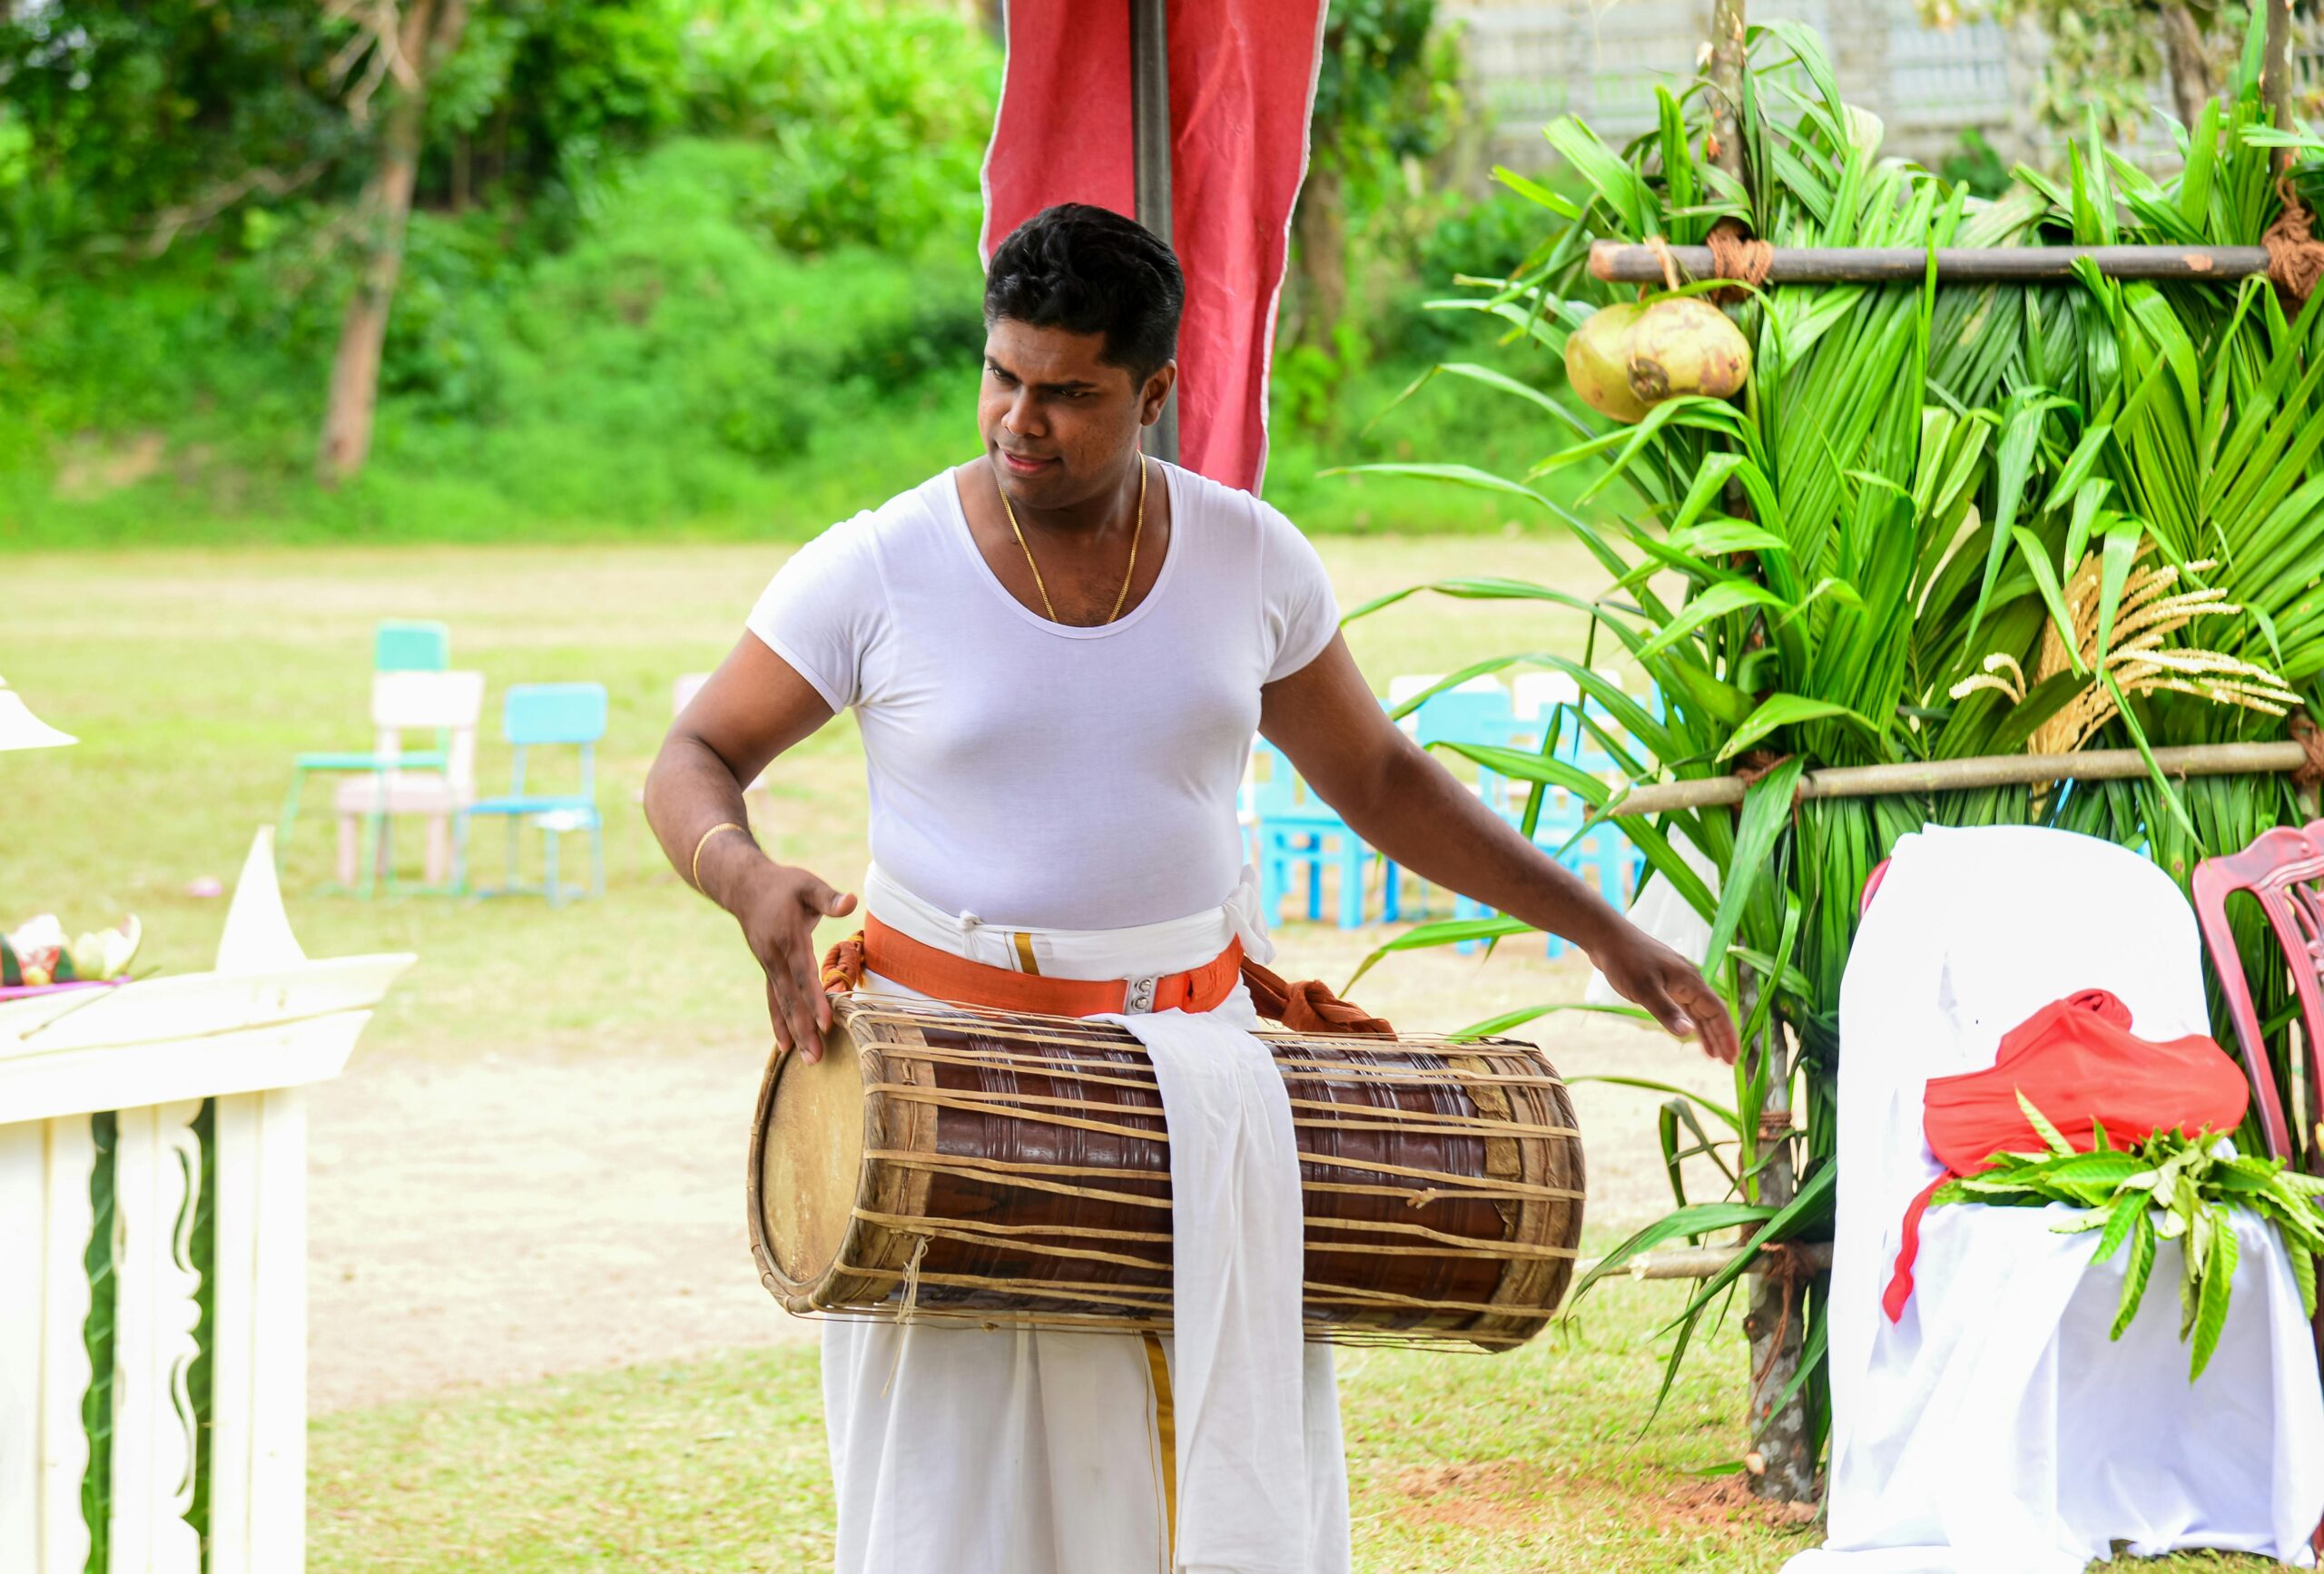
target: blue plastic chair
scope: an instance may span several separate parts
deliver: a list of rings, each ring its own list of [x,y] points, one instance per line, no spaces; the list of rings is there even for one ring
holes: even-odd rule
[[[1254,739],[1252,812],[1261,880],[1261,909],[1270,925],[1277,922],[1295,870],[1305,871],[1306,917],[1319,922],[1323,915],[1323,879],[1327,865],[1338,870],[1337,922],[1340,929],[1360,928],[1364,920],[1364,880],[1370,861],[1376,855],[1353,831],[1337,812],[1314,794],[1279,749],[1262,739]],[[1383,917],[1392,920],[1397,916],[1392,892]]]
[[[1507,691],[1450,690],[1429,697],[1414,713],[1416,740],[1424,747],[1440,743],[1460,743],[1510,748],[1521,741],[1521,730]],[[1466,768],[1475,770],[1479,794],[1497,813],[1513,821],[1509,777],[1479,764]],[[1491,916],[1491,909],[1456,891],[1453,916],[1458,920]],[[1462,756],[1440,749],[1436,756],[1457,774],[1464,768]],[[1478,942],[1463,942],[1458,949],[1472,950]]]
[[[281,813],[275,844],[278,871],[282,867],[291,831],[300,812],[307,776],[313,772],[377,773],[391,765],[409,770],[440,770],[446,767],[449,736],[439,733],[435,750],[408,752],[390,762],[373,751],[332,751],[302,753],[294,756],[293,777]],[[373,645],[373,674],[395,672],[441,672],[449,669],[449,628],[438,620],[382,620],[375,628]]]
[[[501,816],[507,821],[504,883],[474,891],[479,897],[541,893],[554,908],[568,895],[604,894],[603,825],[595,797],[594,751],[607,725],[607,694],[603,684],[593,683],[514,684],[504,702],[504,736],[514,751],[511,788],[508,795],[478,801],[467,816]],[[528,749],[573,745],[578,752],[578,792],[546,794],[527,789]],[[589,886],[566,886],[559,878],[558,846],[562,834],[583,831],[591,837],[592,877]],[[528,824],[543,831],[544,880],[539,886],[517,883],[518,830]]]

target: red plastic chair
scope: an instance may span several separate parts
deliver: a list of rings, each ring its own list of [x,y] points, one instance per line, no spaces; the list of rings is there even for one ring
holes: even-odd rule
[[[2324,1174],[2324,1134],[2319,1134],[2319,1083],[2324,1077],[2324,821],[2300,830],[2284,826],[2268,830],[2240,853],[2203,861],[2191,877],[2194,902],[2205,944],[2222,986],[2270,1156],[2289,1159],[2295,1154],[2252,995],[2228,920],[2227,899],[2240,890],[2258,900],[2291,972],[2308,1056],[2306,1110],[2299,1111],[2309,1171]],[[2324,1360],[2324,1311],[2319,1311],[2314,1328],[2319,1358]],[[2319,1526],[2311,1545],[2324,1553],[2324,1526]]]

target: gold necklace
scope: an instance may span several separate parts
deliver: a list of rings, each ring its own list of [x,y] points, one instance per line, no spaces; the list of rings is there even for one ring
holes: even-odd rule
[[[1118,617],[1134,577],[1137,548],[1142,533],[1143,509],[1146,495],[1147,472],[1142,453],[1139,457],[1140,484],[1128,564],[1120,591],[1105,624],[1109,624]],[[1000,495],[1015,537],[1032,574],[1048,618],[1054,623],[1059,622],[1029,545],[1024,537],[1004,487],[999,487]]]

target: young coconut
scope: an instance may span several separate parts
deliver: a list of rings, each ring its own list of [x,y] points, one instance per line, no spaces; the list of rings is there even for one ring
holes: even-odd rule
[[[1563,356],[1569,382],[1586,404],[1600,414],[1621,424],[1633,424],[1644,418],[1648,408],[1632,390],[1625,347],[1626,337],[1645,309],[1635,303],[1621,303],[1600,308],[1569,337]]]
[[[1643,310],[1622,341],[1629,390],[1648,406],[1678,395],[1699,395],[1718,398],[1730,398],[1743,388],[1750,373],[1750,347],[1740,331],[1720,309],[1697,298],[1662,300]]]

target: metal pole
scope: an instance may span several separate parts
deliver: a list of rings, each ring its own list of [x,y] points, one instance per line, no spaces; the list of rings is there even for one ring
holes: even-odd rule
[[[1172,240],[1172,180],[1167,0],[1129,0],[1136,218],[1167,244]],[[1179,456],[1177,403],[1173,396],[1147,436],[1146,451],[1173,464]]]

